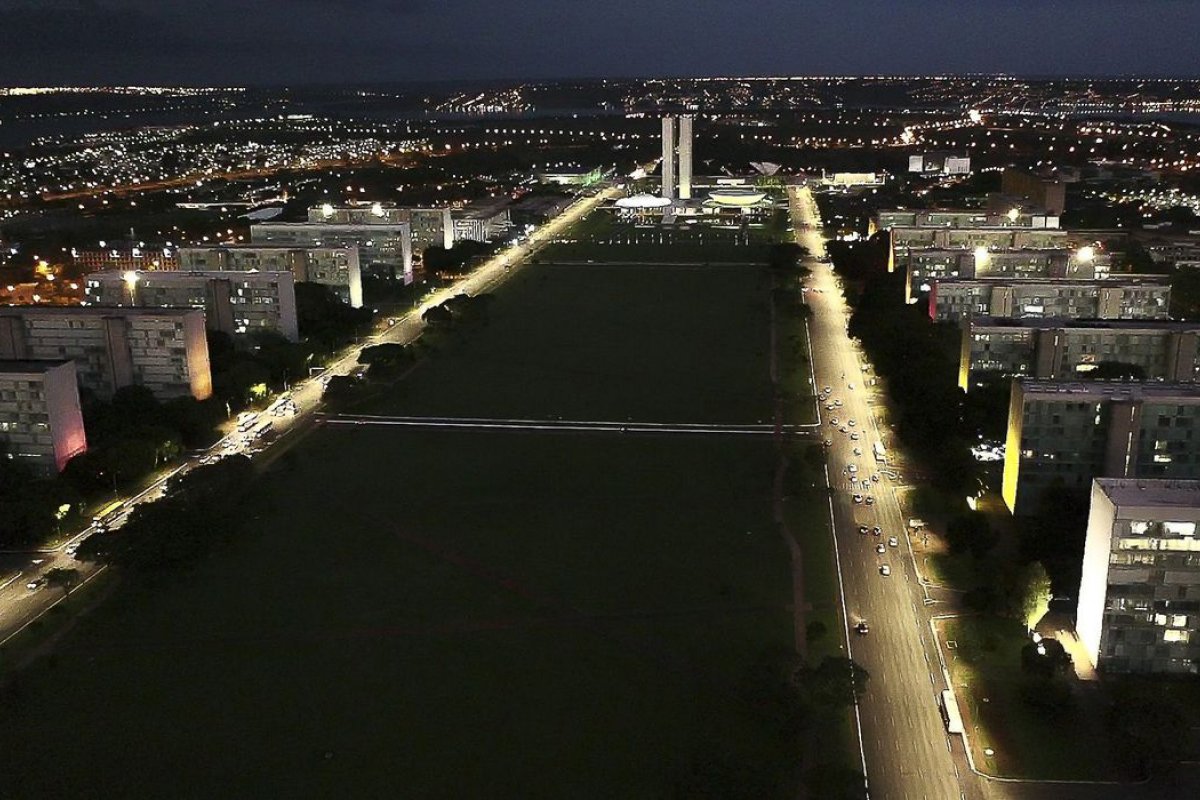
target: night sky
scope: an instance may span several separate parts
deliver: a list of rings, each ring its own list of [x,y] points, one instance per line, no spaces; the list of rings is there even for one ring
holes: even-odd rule
[[[1200,27],[1200,1],[1177,0],[0,0],[0,85],[369,83],[409,80],[768,74],[906,74],[1002,72],[1024,75],[1196,75],[1200,70],[1194,43]]]

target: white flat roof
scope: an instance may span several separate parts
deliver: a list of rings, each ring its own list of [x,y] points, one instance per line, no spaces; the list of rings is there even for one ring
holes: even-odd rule
[[[1200,508],[1200,480],[1165,479],[1117,479],[1099,478],[1094,480],[1096,484],[1116,506],[1150,506]]]

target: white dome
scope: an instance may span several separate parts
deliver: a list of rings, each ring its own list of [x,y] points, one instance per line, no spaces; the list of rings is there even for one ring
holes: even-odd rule
[[[620,198],[615,201],[616,206],[622,208],[662,208],[671,205],[672,200],[648,194],[639,194],[631,196]]]

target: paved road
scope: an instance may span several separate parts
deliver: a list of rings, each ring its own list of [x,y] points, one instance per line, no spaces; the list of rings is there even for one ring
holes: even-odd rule
[[[818,212],[808,188],[792,188],[789,199],[797,240],[813,255],[813,273],[806,285],[806,302],[813,311],[809,324],[817,389],[828,386],[833,390],[821,404],[821,436],[831,442],[827,458],[840,574],[849,626],[866,619],[871,627],[869,635],[848,634],[851,656],[868,670],[872,678],[859,710],[870,797],[903,800],[983,797],[977,779],[967,770],[960,739],[947,736],[937,703],[938,694],[945,687],[927,631],[923,589],[919,583],[892,483],[875,462],[872,447],[882,439],[874,408],[882,399],[868,383],[873,376],[864,370],[861,354],[845,329],[849,313],[831,268],[816,260],[824,254]],[[858,533],[862,525],[882,528],[881,536]],[[889,577],[879,573],[883,564],[891,568]],[[897,546],[887,546],[890,536],[897,536]],[[826,409],[833,401],[841,401],[841,407]],[[882,543],[886,552],[877,554],[875,548]],[[849,473],[850,464],[858,469],[855,477]],[[854,494],[862,495],[863,503],[854,502]]]
[[[235,454],[254,455],[306,427],[312,422],[328,377],[349,374],[358,366],[357,357],[363,347],[384,342],[409,343],[419,336],[423,328],[422,313],[460,293],[475,295],[487,292],[511,274],[513,270],[598,206],[616,197],[620,191],[615,185],[590,196],[580,197],[557,217],[534,231],[525,242],[506,248],[468,275],[451,286],[431,293],[415,308],[375,335],[339,354],[321,375],[295,384],[290,392],[300,411],[294,416],[269,417],[274,425],[269,441],[252,441],[234,430],[210,449],[161,474],[149,487],[126,501],[121,518],[137,504],[154,501],[163,495],[168,480],[212,459]],[[78,569],[84,582],[93,579],[100,570],[97,566],[76,561],[68,552],[69,547],[96,530],[88,527],[53,550],[0,554],[0,647],[61,600],[61,592],[43,587],[31,590],[25,587],[53,567],[68,567]]]

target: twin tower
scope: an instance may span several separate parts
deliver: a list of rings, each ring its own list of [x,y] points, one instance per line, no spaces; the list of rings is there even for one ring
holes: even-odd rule
[[[667,116],[662,119],[662,171],[661,196],[667,199],[690,199],[692,195],[692,116],[678,116],[678,140],[676,144],[676,117]],[[676,187],[676,152],[678,156],[678,183]]]

